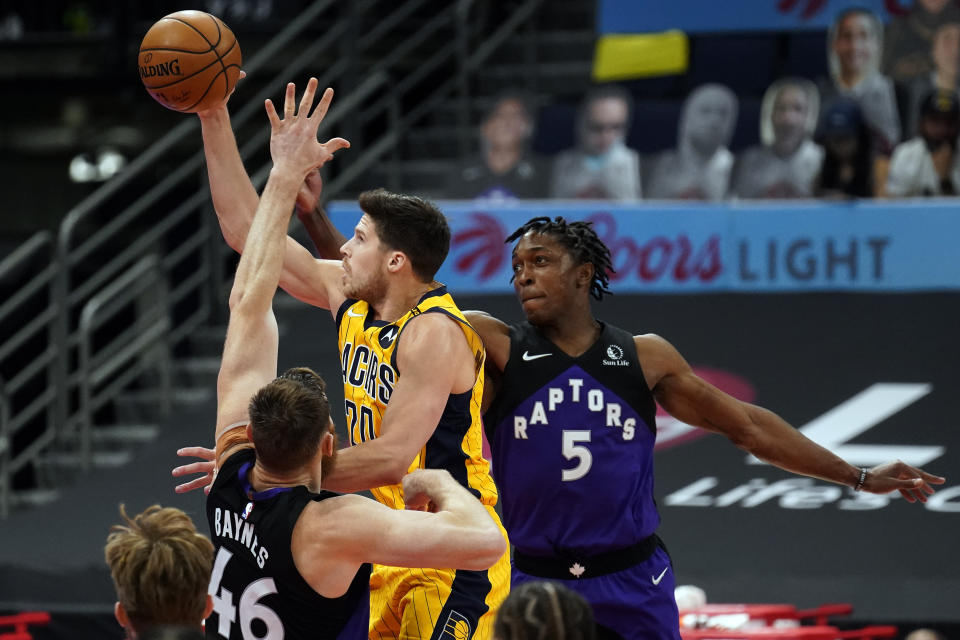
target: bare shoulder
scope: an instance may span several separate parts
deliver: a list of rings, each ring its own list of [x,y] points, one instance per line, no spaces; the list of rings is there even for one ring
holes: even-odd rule
[[[358,524],[365,522],[371,512],[379,504],[368,498],[354,494],[345,494],[317,501],[311,501],[304,509],[296,524],[296,535],[300,535],[315,544],[324,545],[336,545],[345,538],[352,536]]]
[[[467,310],[462,312],[470,324],[474,327],[485,341],[488,337],[509,336],[509,326],[499,319],[484,311],[478,310]]]
[[[484,311],[474,310],[464,311],[465,316],[481,337],[487,354],[487,362],[498,370],[503,371],[509,358],[510,350],[510,328],[508,324]]]
[[[652,389],[666,376],[683,372],[689,370],[689,366],[677,349],[668,341],[659,335],[650,333],[651,334],[634,335],[634,341],[641,366],[649,388]]]

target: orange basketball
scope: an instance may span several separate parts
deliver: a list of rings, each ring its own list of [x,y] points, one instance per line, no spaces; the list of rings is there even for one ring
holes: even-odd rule
[[[156,22],[148,31],[142,40],[138,57],[139,75],[149,94],[162,105],[173,110],[189,113],[205,110],[226,99],[235,86],[241,70],[242,59],[239,46],[233,33],[219,18],[201,11],[186,10],[170,14]]]

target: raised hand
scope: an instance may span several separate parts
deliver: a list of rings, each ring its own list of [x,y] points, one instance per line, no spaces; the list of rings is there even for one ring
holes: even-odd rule
[[[313,76],[309,81],[297,109],[295,97],[295,84],[287,83],[284,104],[284,117],[280,118],[271,100],[265,100],[265,106],[271,126],[270,150],[275,169],[293,172],[303,180],[310,171],[321,166],[331,159],[337,150],[349,147],[349,142],[342,138],[333,138],[324,143],[317,142],[317,130],[326,114],[333,96],[333,90],[328,87],[314,109],[313,104],[318,82]]]
[[[204,118],[212,112],[221,109],[226,108],[227,103],[239,84],[239,81],[244,79],[246,77],[246,73],[241,70],[239,74],[238,81],[234,86],[234,87],[223,101],[205,110],[196,112],[199,117]]]

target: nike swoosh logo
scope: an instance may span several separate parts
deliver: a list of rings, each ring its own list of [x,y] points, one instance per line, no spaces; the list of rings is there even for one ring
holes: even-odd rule
[[[551,353],[547,353],[532,355],[526,350],[522,355],[522,359],[525,361],[530,361],[549,356],[554,355]]]
[[[655,586],[659,585],[659,584],[662,580],[669,567],[665,567],[659,576],[655,578],[652,575],[651,578],[652,584]]]
[[[355,317],[364,317],[364,313],[354,313],[352,309],[348,309],[347,314],[348,316]]]

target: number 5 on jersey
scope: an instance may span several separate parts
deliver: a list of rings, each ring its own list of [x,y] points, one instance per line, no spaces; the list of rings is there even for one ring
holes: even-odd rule
[[[569,481],[577,480],[585,476],[589,471],[592,465],[592,454],[588,448],[577,443],[591,442],[591,432],[587,430],[562,430],[562,453],[567,460],[577,459],[578,463],[574,468],[562,470],[562,481]]]

